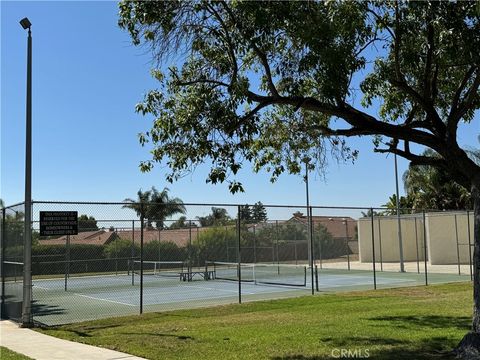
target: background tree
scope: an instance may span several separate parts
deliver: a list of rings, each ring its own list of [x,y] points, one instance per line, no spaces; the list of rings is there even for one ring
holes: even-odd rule
[[[412,212],[413,204],[413,198],[410,196],[400,196],[399,203],[400,210],[400,214],[409,214]],[[396,194],[392,194],[389,198],[388,202],[381,206],[386,208],[386,210],[382,211],[383,215],[396,215],[397,213],[397,203],[396,205],[397,198]]]
[[[226,225],[232,223],[232,219],[231,218],[228,214],[226,209],[222,208],[212,207],[211,210],[211,214],[208,215],[203,217],[197,217],[198,220],[201,226],[205,227],[208,226],[217,226]]]
[[[135,212],[138,217],[142,217],[147,218],[146,213],[146,206],[150,200],[151,193],[152,192],[148,190],[144,192],[140,188],[137,193],[137,199],[126,198],[123,201],[129,204],[122,205],[122,208],[129,208],[135,211]],[[148,223],[148,218],[147,221],[149,228],[152,224]]]
[[[147,214],[149,219],[154,220],[158,229],[164,229],[164,221],[165,219],[177,214],[186,214],[186,209],[181,199],[177,197],[172,198],[168,196],[169,189],[165,187],[160,193],[155,187],[152,187],[151,192],[150,199],[149,203],[147,207]]]
[[[152,158],[139,165],[146,172],[157,162],[165,162],[171,169],[166,180],[173,181],[200,164],[210,161],[212,165],[207,181],[214,183],[227,181],[232,192],[244,189],[234,177],[245,162],[251,162],[255,170],[265,168],[271,172],[273,181],[283,172],[300,173],[303,158],[310,157],[310,167],[323,168],[327,153],[341,159],[354,160],[358,153],[347,145],[346,138],[353,136],[373,136],[375,152],[398,154],[416,165],[430,165],[447,172],[456,182],[470,190],[474,203],[475,222],[474,311],[472,332],[464,338],[458,350],[461,355],[468,349],[474,349],[480,357],[480,236],[480,168],[457,142],[460,121],[478,130],[477,111],[480,105],[480,23],[478,5],[473,1],[451,2],[334,2],[266,2],[261,4],[250,2],[151,2],[121,1],[119,25],[130,33],[134,44],[149,46],[155,59],[161,62],[170,59],[172,64],[167,75],[153,69],[153,76],[160,81],[158,89],[149,92],[135,110],[154,117],[152,130],[140,136],[141,145],[152,144]],[[434,150],[439,156],[433,157],[422,154],[424,147]]]
[[[193,222],[187,221],[187,220],[186,216],[180,216],[180,218],[174,222],[169,226],[169,229],[180,229],[185,228],[196,227],[197,225]]]
[[[255,203],[252,208],[252,221],[256,223],[268,221],[267,212],[265,208],[261,202],[260,201],[256,203]]]
[[[97,225],[97,221],[96,220],[93,216],[89,216],[85,214],[83,214],[78,217],[78,230],[79,232],[90,231],[94,231],[99,229]]]
[[[239,207],[239,214],[240,220],[244,223],[248,224],[253,222],[252,214],[252,210],[249,205],[243,205]]]
[[[153,227],[153,223],[155,222],[157,228],[162,229],[164,226],[164,220],[169,217],[179,213],[184,214],[187,212],[182,200],[176,197],[171,199],[168,194],[169,189],[165,187],[160,193],[154,186],[151,189],[144,192],[140,189],[137,193],[137,199],[135,200],[128,198],[123,201],[129,204],[123,205],[123,208],[129,208],[134,210],[139,218],[142,214],[145,219],[147,227]]]
[[[367,212],[361,211],[362,217],[371,217],[373,213],[373,216],[384,216],[384,213],[382,212],[378,212],[374,210],[370,209],[368,209]]]
[[[403,176],[403,180],[407,196],[411,201],[411,206],[416,209],[459,210],[472,209],[473,203],[470,192],[467,189],[450,178],[448,174],[430,165],[410,165],[408,169]],[[432,150],[426,150],[423,155],[435,157],[436,156]]]

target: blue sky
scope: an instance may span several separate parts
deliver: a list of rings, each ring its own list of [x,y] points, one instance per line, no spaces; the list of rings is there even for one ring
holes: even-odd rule
[[[247,165],[239,176],[246,189],[246,193],[231,195],[226,184],[214,185],[205,183],[207,168],[202,168],[172,185],[164,181],[165,170],[158,166],[150,173],[141,173],[138,168],[139,162],[149,158],[148,149],[139,146],[137,133],[150,129],[151,119],[135,115],[134,106],[148,90],[157,86],[149,74],[152,63],[145,49],[132,47],[128,34],[117,27],[117,2],[11,2],[1,1],[1,159],[0,196],[8,204],[22,201],[24,188],[25,133],[26,33],[17,22],[27,15],[33,24],[33,200],[107,201],[120,201],[127,197],[134,197],[139,188],[147,189],[153,185],[160,189],[168,185],[172,194],[190,203],[255,203],[301,205],[305,203],[305,187],[300,176],[284,175],[274,184],[269,183],[269,176],[264,173],[254,174]],[[351,139],[351,146],[360,150],[359,160],[353,165],[330,163],[325,179],[313,173],[310,178],[311,203],[317,205],[356,206],[381,206],[395,190],[393,157],[373,153],[370,138]],[[461,126],[459,141],[462,145],[479,147],[476,138],[480,130],[477,117],[475,125]],[[407,168],[407,161],[399,159],[400,174]]]

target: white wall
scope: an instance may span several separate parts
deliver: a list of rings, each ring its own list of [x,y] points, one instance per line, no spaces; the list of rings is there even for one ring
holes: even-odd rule
[[[396,216],[382,216],[378,217],[374,217],[374,235],[375,257],[376,262],[399,262],[400,258],[399,254],[398,223]],[[401,229],[404,261],[409,261],[424,260],[423,223],[422,218],[414,215],[402,215],[401,220]],[[372,262],[372,227],[371,218],[361,218],[358,222],[359,246],[360,262]]]
[[[437,265],[458,264],[469,264],[469,239],[467,211],[426,213],[425,217],[426,221],[425,227],[427,246],[427,255],[431,265]],[[399,262],[398,224],[396,216],[388,217],[374,217],[375,261],[394,262]],[[416,261],[418,248],[418,260],[424,261],[424,232],[422,215],[402,215],[401,220],[404,261]],[[372,235],[370,218],[362,218],[358,220],[359,252],[360,262],[372,262]],[[474,225],[473,211],[469,213],[470,234],[470,240],[473,244]],[[415,217],[416,219],[416,235],[415,232]]]
[[[428,245],[428,256],[432,265],[436,265],[457,264],[459,258],[460,264],[469,264],[469,245],[467,212],[442,212],[440,213],[430,213],[426,214],[426,228],[428,236],[427,247]],[[470,223],[470,232],[471,242],[473,245],[473,235],[474,221],[473,212],[471,212],[469,217]],[[458,240],[458,248],[457,245],[457,238]],[[455,220],[457,224],[455,227]]]

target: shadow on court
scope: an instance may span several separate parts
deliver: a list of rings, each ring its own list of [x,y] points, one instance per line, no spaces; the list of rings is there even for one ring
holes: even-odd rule
[[[33,302],[32,300],[32,313],[36,317],[55,315],[61,315],[65,314],[67,310],[66,309],[59,306],[40,303],[38,301],[34,300]]]

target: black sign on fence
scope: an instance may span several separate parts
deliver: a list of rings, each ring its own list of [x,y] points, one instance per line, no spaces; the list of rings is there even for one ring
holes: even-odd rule
[[[78,235],[78,212],[74,211],[40,211],[40,236],[67,235]]]

